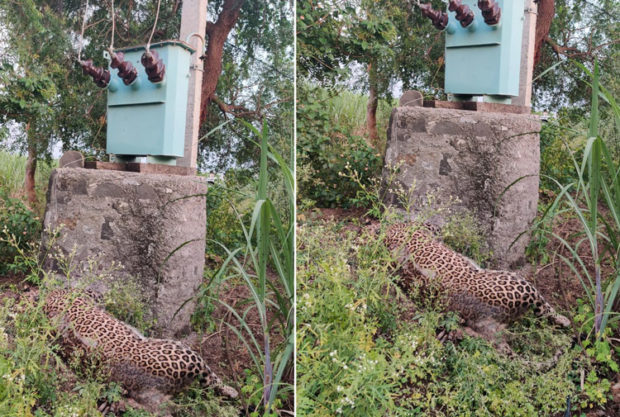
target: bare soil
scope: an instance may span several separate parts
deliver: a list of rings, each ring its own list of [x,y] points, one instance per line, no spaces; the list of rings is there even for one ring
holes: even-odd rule
[[[585,297],[585,291],[579,279],[565,262],[561,259],[560,255],[572,260],[572,255],[557,238],[553,238],[545,248],[550,255],[550,261],[545,265],[539,266],[530,278],[550,303],[566,311],[576,307],[577,299]],[[553,232],[569,243],[574,248],[583,237],[582,227],[576,218],[567,218],[553,223]],[[594,262],[589,245],[584,241],[579,247],[577,251],[589,271],[593,276]],[[614,269],[611,263],[611,259],[607,257],[601,267],[601,277],[603,281],[613,275]]]
[[[246,346],[230,328],[226,323],[238,327],[239,323],[230,311],[222,303],[217,303],[215,311],[211,315],[212,319],[218,323],[217,330],[213,333],[201,336],[199,349],[207,364],[219,375],[228,381],[233,381],[236,387],[243,386],[245,374],[244,369],[254,369],[255,365]],[[228,282],[223,283],[219,291],[220,301],[229,305],[239,312],[244,312],[251,304],[251,295],[249,289],[244,284],[235,284]],[[263,347],[263,334],[259,314],[256,308],[250,308],[245,317],[245,320],[259,344]],[[273,326],[273,330],[270,334],[270,343],[272,347],[281,343],[284,339],[278,330],[277,326]],[[293,384],[293,373],[286,375],[285,382]],[[268,312],[268,318],[272,319],[274,315]]]

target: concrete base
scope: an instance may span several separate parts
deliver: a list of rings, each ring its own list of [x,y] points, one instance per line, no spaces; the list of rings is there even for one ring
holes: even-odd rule
[[[54,170],[50,179],[44,225],[45,229],[44,242],[50,242],[49,231],[62,226],[59,237],[54,243],[54,249],[71,259],[71,281],[85,281],[95,290],[105,292],[110,284],[105,278],[92,282],[92,276],[110,269],[115,262],[123,267],[111,274],[110,280],[135,280],[151,308],[151,316],[157,320],[155,332],[163,337],[178,337],[190,331],[189,320],[195,305],[191,299],[202,281],[204,264],[206,217],[206,182],[203,178],[100,170],[63,168]],[[50,271],[64,273],[62,263],[56,259],[47,257],[43,265]],[[93,261],[97,262],[92,272]]]
[[[388,140],[385,159],[384,179],[390,167],[401,166],[395,180],[408,192],[416,184],[411,194],[417,211],[421,211],[426,203],[429,192],[435,197],[435,206],[448,206],[456,211],[466,209],[476,216],[484,232],[493,255],[491,266],[498,268],[517,268],[525,262],[524,254],[529,238],[528,229],[537,214],[540,155],[539,140],[540,122],[537,116],[419,107],[400,107],[393,110],[388,130]],[[386,192],[387,203],[398,204],[398,198],[393,194]],[[441,225],[444,221],[440,213],[431,221]],[[513,187],[506,188],[522,177]],[[521,232],[526,232],[515,242]]]

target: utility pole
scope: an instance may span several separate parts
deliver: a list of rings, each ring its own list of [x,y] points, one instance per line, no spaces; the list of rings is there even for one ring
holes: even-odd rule
[[[184,0],[182,6],[182,11],[180,35],[180,39],[189,43],[196,49],[196,53],[192,55],[189,83],[185,137],[184,156],[177,161],[177,165],[182,166],[197,167],[198,142],[198,137],[200,125],[200,113],[202,78],[203,78],[203,62],[199,59],[203,54],[205,45],[202,40],[205,40],[208,0]],[[187,37],[195,32],[201,37],[193,36],[187,41]]]
[[[523,26],[522,43],[521,64],[520,69],[519,96],[512,99],[512,105],[531,106],[532,88],[532,82],[533,74],[535,38],[538,4],[533,0],[526,0]]]

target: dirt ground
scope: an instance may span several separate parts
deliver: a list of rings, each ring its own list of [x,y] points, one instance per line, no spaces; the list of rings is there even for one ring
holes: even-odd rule
[[[225,323],[229,323],[235,326],[239,323],[227,308],[219,302],[211,317],[218,325],[216,331],[202,336],[199,348],[202,355],[212,370],[228,381],[234,381],[234,386],[239,387],[243,386],[245,374],[244,369],[254,369],[255,365],[245,345]],[[221,301],[233,307],[239,312],[243,311],[248,307],[245,303],[251,296],[247,286],[224,283],[219,293]],[[263,338],[260,320],[257,310],[253,307],[245,317],[246,322],[251,329],[254,336],[262,345]],[[275,346],[283,341],[282,335],[275,331],[269,334],[271,346]],[[293,384],[293,376],[292,372],[284,377],[284,382]],[[292,403],[293,399],[291,396],[290,403],[284,408],[292,410]],[[273,317],[268,313],[269,319]]]

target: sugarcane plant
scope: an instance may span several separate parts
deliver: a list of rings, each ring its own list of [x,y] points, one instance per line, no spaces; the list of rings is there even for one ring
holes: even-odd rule
[[[294,179],[292,167],[268,142],[268,127],[264,122],[261,131],[248,122],[241,121],[259,140],[260,158],[258,186],[250,223],[248,226],[239,218],[245,239],[245,245],[233,251],[220,244],[227,256],[213,278],[216,283],[232,277],[241,277],[251,294],[251,302],[244,304],[245,310],[241,311],[223,301],[219,300],[236,320],[237,324],[225,323],[246,347],[263,381],[262,394],[263,415],[273,415],[273,408],[276,395],[292,388],[290,384],[283,383],[283,377],[290,369],[294,345],[294,272],[295,268],[294,249]],[[272,200],[268,197],[267,188],[269,181],[268,161],[274,163],[286,189],[287,206],[284,214],[280,212]],[[260,320],[262,339],[256,337],[246,320],[247,314],[252,309],[256,309]],[[276,346],[271,345],[270,335],[274,329],[273,326],[279,326],[278,332],[283,336],[283,341]]]
[[[613,311],[620,286],[620,165],[613,159],[609,150],[599,133],[600,114],[599,109],[599,98],[607,103],[611,109],[616,130],[620,128],[620,110],[612,94],[599,83],[599,71],[597,63],[592,71],[580,63],[575,63],[591,78],[592,99],[587,139],[581,162],[571,153],[573,164],[577,175],[575,180],[564,185],[554,180],[560,190],[553,202],[545,212],[541,222],[552,220],[555,216],[566,213],[572,214],[579,220],[584,236],[576,245],[572,245],[558,233],[550,232],[569,252],[570,256],[557,255],[580,280],[594,312],[593,327],[596,342],[600,340],[610,322],[619,320],[618,312]],[[594,264],[593,269],[588,267],[583,255],[579,251],[579,246],[583,243],[588,244]],[[606,258],[610,259],[613,271],[610,277],[601,277],[601,265]],[[603,290],[603,279],[607,284]]]

